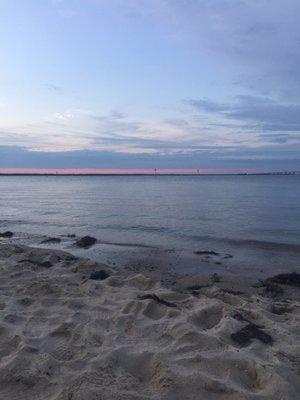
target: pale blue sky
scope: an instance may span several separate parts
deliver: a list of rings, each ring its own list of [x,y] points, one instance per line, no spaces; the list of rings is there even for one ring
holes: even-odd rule
[[[160,166],[242,168],[300,169],[300,71],[300,30],[298,22],[300,3],[296,0],[109,0],[0,0],[0,167],[42,167],[52,166],[57,152],[57,167],[123,167]]]

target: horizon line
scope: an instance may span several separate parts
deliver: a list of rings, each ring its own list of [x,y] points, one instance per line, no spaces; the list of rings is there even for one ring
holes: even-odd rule
[[[139,176],[154,175],[246,175],[269,174],[299,174],[300,171],[289,171],[265,169],[231,169],[197,168],[0,168],[0,176],[7,176],[12,175],[18,176],[22,175],[39,176],[104,176],[141,175]]]

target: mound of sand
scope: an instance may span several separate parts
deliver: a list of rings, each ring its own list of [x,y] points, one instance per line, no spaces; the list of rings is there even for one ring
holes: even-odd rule
[[[61,251],[39,250],[21,246],[0,245],[0,400],[116,400],[159,399],[181,400],[200,399],[219,400],[262,399],[283,400],[299,398],[300,385],[297,373],[297,353],[299,349],[299,303],[294,300],[275,300],[258,294],[242,295],[223,290],[214,285],[195,293],[173,291],[164,287],[156,280],[140,274],[125,274],[86,259],[79,259]],[[269,343],[254,335],[246,342],[236,342],[233,335],[250,325],[261,331],[272,339]]]

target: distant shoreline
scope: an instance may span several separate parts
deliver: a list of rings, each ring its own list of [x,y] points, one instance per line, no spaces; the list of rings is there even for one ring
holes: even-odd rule
[[[257,173],[198,173],[200,174],[194,173],[161,173],[156,173],[0,173],[0,176],[81,176],[79,177],[86,176],[253,176],[264,175],[262,176],[270,175],[274,176],[275,175],[300,175],[300,172],[273,172],[265,173],[267,172]]]

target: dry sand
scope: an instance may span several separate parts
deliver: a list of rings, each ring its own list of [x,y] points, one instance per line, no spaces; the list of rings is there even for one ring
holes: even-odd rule
[[[168,399],[172,400],[207,399],[272,399],[293,400],[300,397],[299,362],[300,317],[299,312],[299,288],[283,288],[284,294],[264,288],[253,288],[247,280],[225,281],[217,277],[212,281],[190,278],[178,279],[165,273],[162,284],[158,271],[140,271],[136,268],[121,270],[114,270],[86,259],[76,258],[62,251],[34,249],[23,246],[0,245],[0,400],[57,400]],[[234,341],[231,335],[248,326],[261,336],[243,345]],[[105,270],[110,276],[103,280],[89,280],[91,272]]]

